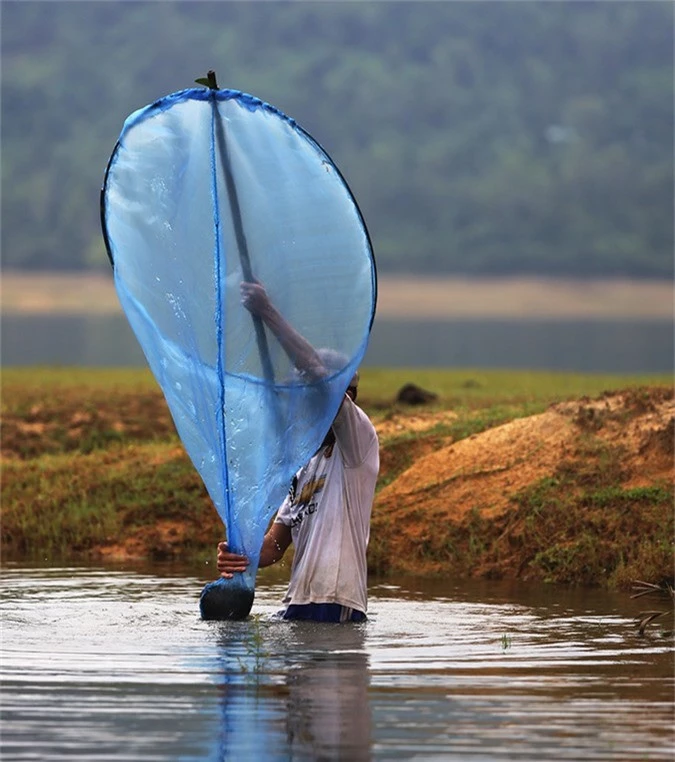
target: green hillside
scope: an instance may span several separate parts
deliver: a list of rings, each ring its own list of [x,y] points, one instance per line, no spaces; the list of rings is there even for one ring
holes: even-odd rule
[[[188,87],[210,67],[217,71],[221,85],[253,93],[294,117],[329,151],[350,184],[368,224],[381,271],[602,276],[673,277],[673,4],[665,2],[273,2],[44,2],[5,0],[2,4],[2,252],[4,268],[55,269],[107,268],[99,227],[98,194],[107,161],[127,114],[165,94]]]

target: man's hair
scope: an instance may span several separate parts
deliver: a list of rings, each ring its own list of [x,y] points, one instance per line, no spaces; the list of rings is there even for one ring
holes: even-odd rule
[[[316,351],[326,369],[330,371],[339,371],[343,369],[348,365],[349,361],[348,357],[339,351],[328,348],[321,348]],[[359,377],[358,371],[356,372],[350,381],[349,386],[354,387],[358,387]]]
[[[349,362],[348,357],[339,351],[329,348],[319,348],[317,353],[322,363],[328,370],[339,371],[343,369]]]
[[[323,366],[329,373],[329,375],[344,370],[349,363],[349,358],[344,354],[336,350],[329,348],[319,348],[316,352]],[[290,375],[289,381],[296,383],[306,381],[309,376],[295,368],[293,368]],[[357,371],[349,382],[349,386],[357,387],[359,380],[359,375]]]

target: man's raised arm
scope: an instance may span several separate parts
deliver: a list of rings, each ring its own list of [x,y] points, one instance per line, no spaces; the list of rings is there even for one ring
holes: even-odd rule
[[[297,369],[314,381],[323,378],[328,372],[316,350],[300,333],[289,324],[270,300],[264,287],[259,283],[243,282],[240,287],[242,303],[252,314],[258,316],[273,333]]]

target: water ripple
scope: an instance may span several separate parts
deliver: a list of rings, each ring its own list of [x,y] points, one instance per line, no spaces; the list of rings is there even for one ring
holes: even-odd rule
[[[2,571],[2,760],[274,760],[278,759],[673,760],[673,645],[656,632],[637,638],[632,621],[636,611],[628,596],[482,584],[471,585],[409,580],[397,585],[372,583],[369,622],[354,627],[280,622],[273,617],[284,592],[284,581],[260,581],[252,617],[244,623],[203,622],[198,618],[197,597],[204,581],[191,574],[158,576],[140,571],[70,568],[7,568]]]

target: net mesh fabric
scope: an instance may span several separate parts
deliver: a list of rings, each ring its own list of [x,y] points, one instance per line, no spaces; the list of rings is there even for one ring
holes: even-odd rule
[[[323,149],[296,123],[271,106],[238,91],[193,89],[173,94],[128,117],[108,167],[102,197],[104,231],[120,301],[168,404],[180,437],[224,522],[230,548],[251,558],[248,574],[254,580],[262,538],[271,516],[285,496],[292,475],[318,448],[364,355],[375,306],[376,282],[371,246],[361,215],[343,178]],[[252,317],[240,302],[239,284],[252,276],[259,280],[284,318],[314,346],[340,360],[331,363],[327,377],[315,381],[298,374],[276,339]],[[234,194],[226,179],[228,171],[235,180]],[[226,158],[218,135],[226,140]]]

